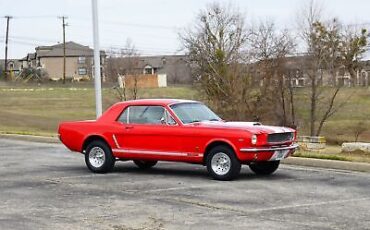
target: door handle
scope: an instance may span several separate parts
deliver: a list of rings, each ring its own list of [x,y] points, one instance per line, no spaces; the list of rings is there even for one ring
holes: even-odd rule
[[[135,127],[131,126],[125,126],[125,129],[133,129]]]

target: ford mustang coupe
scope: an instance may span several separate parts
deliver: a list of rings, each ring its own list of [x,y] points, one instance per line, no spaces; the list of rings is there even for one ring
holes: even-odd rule
[[[210,176],[218,180],[231,180],[238,177],[242,164],[247,164],[254,173],[266,175],[271,174],[278,168],[280,161],[293,153],[297,147],[295,143],[296,137],[296,131],[290,128],[270,126],[266,126],[253,122],[227,122],[223,120],[202,103],[195,101],[171,99],[146,99],[121,102],[111,106],[98,120],[90,121],[64,122],[59,125],[59,139],[71,150],[84,154],[87,167],[94,173],[104,173],[113,169],[116,160],[132,160],[139,168],[146,169],[152,167],[159,161],[174,161],[201,164],[206,166]]]

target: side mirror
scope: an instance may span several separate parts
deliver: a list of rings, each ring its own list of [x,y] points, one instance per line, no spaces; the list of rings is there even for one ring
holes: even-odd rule
[[[163,116],[160,120],[161,124],[166,124],[166,120]]]

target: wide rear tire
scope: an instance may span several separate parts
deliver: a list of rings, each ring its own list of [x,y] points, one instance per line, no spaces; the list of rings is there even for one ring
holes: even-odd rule
[[[93,141],[87,146],[85,156],[85,162],[87,166],[92,172],[97,173],[105,173],[110,171],[113,169],[115,162],[112,152],[110,148],[105,142],[98,140],[94,141]]]
[[[278,169],[280,162],[281,161],[267,161],[263,162],[259,162],[251,163],[249,166],[250,168],[255,174],[260,175],[269,175],[273,173]]]
[[[135,165],[139,167],[141,169],[148,169],[156,165],[158,161],[150,161],[138,160],[134,160]]]
[[[210,176],[217,180],[227,181],[235,179],[239,175],[241,168],[241,164],[235,155],[234,151],[229,147],[220,145],[222,146],[217,146],[211,149],[207,156],[206,161],[207,169]]]

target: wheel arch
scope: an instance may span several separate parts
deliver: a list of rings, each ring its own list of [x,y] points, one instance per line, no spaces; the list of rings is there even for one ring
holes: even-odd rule
[[[86,149],[89,144],[94,141],[100,141],[104,142],[112,151],[111,147],[108,142],[103,136],[95,134],[88,136],[83,142],[82,148],[81,151],[84,155],[86,150]]]
[[[211,149],[217,146],[226,146],[233,150],[236,157],[238,158],[236,150],[236,147],[230,142],[226,140],[222,139],[216,139],[218,140],[213,140],[209,142],[206,146],[206,147],[204,151],[203,160],[203,164],[205,164],[207,157]]]

